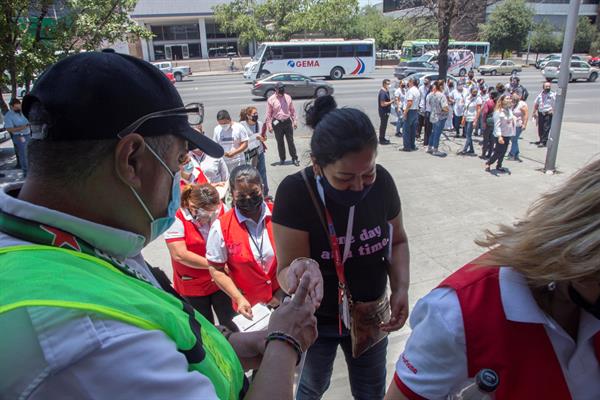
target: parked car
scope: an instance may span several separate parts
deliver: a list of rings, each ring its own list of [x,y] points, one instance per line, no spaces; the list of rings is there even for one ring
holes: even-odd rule
[[[407,62],[401,62],[395,67],[394,72],[394,76],[399,79],[402,79],[414,73],[421,72],[438,72],[438,66],[428,62],[422,61],[409,61]]]
[[[485,74],[495,75],[499,74],[503,75],[508,74],[514,74],[522,71],[522,67],[510,60],[496,60],[489,64],[480,66],[478,70],[481,75],[487,75]]]
[[[260,80],[254,82],[251,91],[252,95],[268,98],[275,93],[275,85],[278,83],[283,83],[285,87],[285,91],[293,98],[306,97],[316,97],[333,94],[334,90],[333,86],[324,81],[311,78],[300,74],[284,73],[276,73]]]
[[[439,79],[439,73],[437,72],[420,72],[410,75],[404,79],[403,80],[405,84],[408,84],[408,79],[412,78],[416,78],[419,79],[419,85],[421,85],[426,77],[430,78],[431,83]],[[448,78],[455,82],[454,83],[456,88],[457,82],[458,84],[458,79],[452,75],[448,74],[446,78],[446,82]]]
[[[191,67],[187,66],[173,66],[171,62],[165,61],[161,62],[157,62],[152,64],[163,72],[169,72],[173,74],[177,82],[182,81],[184,77],[191,75],[192,71],[191,72]]]
[[[585,79],[590,82],[595,82],[600,74],[600,69],[590,66],[587,62],[581,61],[576,61],[572,60],[570,64],[569,77],[569,81],[573,82],[579,79]],[[542,73],[546,81],[550,82],[555,79],[558,79],[560,70],[560,60],[554,60],[547,63],[546,66],[542,69]]]
[[[542,69],[546,66],[548,62],[553,61],[560,61],[561,57],[561,54],[552,54],[548,56],[547,56],[536,63],[536,68],[541,69]],[[572,55],[571,60],[582,61],[586,62],[587,61],[585,57],[577,55]]]

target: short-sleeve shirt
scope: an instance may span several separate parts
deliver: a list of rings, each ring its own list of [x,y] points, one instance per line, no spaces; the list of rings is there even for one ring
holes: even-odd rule
[[[463,116],[465,109],[466,93],[465,89],[461,92],[456,89],[455,88],[450,95],[454,103],[453,108],[454,115],[459,116]]]
[[[448,112],[443,111],[443,108],[448,108],[448,103],[446,97],[443,93],[439,92],[435,92],[430,95],[427,100],[430,106],[431,111],[430,116],[430,122],[433,123],[437,122],[448,117]]]
[[[464,116],[466,121],[471,121],[469,122],[475,121],[477,114],[477,107],[482,105],[482,100],[479,95],[473,96],[469,96],[466,101]]]
[[[399,215],[401,208],[400,199],[393,178],[382,166],[377,165],[375,182],[366,197],[356,206],[354,223],[352,233],[351,256],[344,264],[349,290],[354,300],[361,301],[373,301],[380,297],[386,290],[390,240],[390,231],[388,222]],[[319,263],[324,281],[324,298],[316,314],[319,324],[337,324],[338,319],[338,281],[331,253],[329,240],[320,221],[300,172],[285,177],[278,188],[273,216],[273,223],[309,233],[310,256]],[[325,200],[333,221],[341,252],[343,251],[348,219],[349,207],[337,204],[325,194]],[[319,199],[313,170],[309,167],[305,171],[317,199]]]
[[[406,91],[400,88],[397,88],[394,93],[395,98],[399,99],[400,107],[402,109],[404,109],[406,104],[405,102],[406,98]]]
[[[382,88],[379,90],[378,99],[378,109],[380,114],[385,113],[390,113],[391,111],[391,105],[390,105],[383,107],[381,105],[382,102],[389,102],[390,100],[390,96],[388,91]]]
[[[4,116],[4,124],[5,128],[14,128],[19,126],[28,125],[29,123],[28,119],[21,113],[14,112],[13,110],[9,110]],[[19,131],[13,133],[13,135],[27,135],[31,134],[30,126],[26,126],[25,128]]]
[[[419,108],[420,99],[421,95],[419,89],[415,86],[413,86],[408,89],[406,97],[406,102],[413,100],[412,101],[412,105],[409,110],[418,110]]]
[[[494,112],[494,129],[493,133],[495,137],[511,137],[515,136],[516,125],[517,119],[513,114],[512,110],[506,110],[502,109]]]
[[[554,111],[554,107],[556,99],[556,93],[552,92],[546,93],[542,91],[535,99],[535,103],[538,107],[538,111],[543,113],[552,112]]]
[[[261,143],[257,137],[261,135],[262,129],[262,122],[258,121],[253,125],[248,124],[248,122],[244,121],[240,123],[246,130],[249,138],[247,151],[255,149],[262,149]]]
[[[248,135],[246,130],[240,123],[232,122],[230,127],[225,130],[219,125],[215,127],[214,132],[213,140],[221,145],[226,153],[240,147],[242,142],[249,140]],[[233,157],[226,160],[226,164],[234,164],[243,162],[245,160],[243,152]]]
[[[227,182],[229,178],[229,174],[226,163],[223,158],[214,158],[207,155],[203,153],[199,156],[191,151],[192,160],[194,161],[196,167],[200,168],[209,182],[213,184],[223,182]]]

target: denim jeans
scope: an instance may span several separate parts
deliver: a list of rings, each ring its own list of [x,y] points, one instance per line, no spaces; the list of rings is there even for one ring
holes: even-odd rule
[[[461,114],[461,116],[457,115],[454,115],[453,118],[453,124],[456,135],[456,137],[459,137],[460,135],[461,122],[463,117]],[[463,129],[463,136],[464,134],[464,127]]]
[[[519,153],[520,154],[518,141],[520,136],[522,132],[522,127],[516,127],[515,135],[512,141],[511,149],[510,150],[509,155],[513,157],[518,157]]]
[[[404,149],[410,149],[408,150],[417,149],[415,144],[418,115],[418,110],[408,110],[407,117],[404,121],[403,132],[403,143]]]
[[[474,121],[466,121],[464,129],[464,132],[466,136],[466,141],[462,151],[466,153],[474,153],[473,141],[472,138],[474,125]]]
[[[318,337],[316,341],[307,351],[305,362],[300,378],[296,400],[316,400],[321,398],[329,386],[338,345],[341,345],[346,361],[352,396],[357,400],[374,400],[383,399],[385,393],[387,337],[355,360],[352,356],[352,350],[350,334],[345,328],[340,337],[337,325],[318,326]]]
[[[437,150],[438,149],[441,135],[446,122],[447,118],[444,118],[433,124],[433,128],[428,145],[433,148]]]
[[[12,135],[12,139],[15,151],[20,164],[24,174],[27,175],[28,162],[27,159],[27,145],[32,135]]]
[[[397,120],[396,123],[396,133],[398,136],[401,132],[401,130],[403,123],[403,110],[399,109],[396,109]]]
[[[258,154],[257,157],[257,163],[256,167],[258,171],[261,176],[263,183],[263,192],[264,196],[267,196],[269,191],[267,175],[266,171],[266,167],[265,152],[263,151],[264,152]]]

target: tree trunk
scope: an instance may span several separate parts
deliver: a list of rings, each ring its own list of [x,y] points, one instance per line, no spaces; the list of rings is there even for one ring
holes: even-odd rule
[[[450,36],[450,30],[452,21],[453,5],[453,0],[438,0],[438,19],[437,17],[438,24],[439,44],[438,48],[439,50],[438,57],[439,77],[444,80],[446,79],[448,70],[448,47]]]
[[[17,78],[16,55],[17,54],[12,54],[8,55],[9,60],[8,64],[9,64],[8,70],[10,78],[11,92],[11,99],[17,98],[17,86],[18,88],[17,79]]]

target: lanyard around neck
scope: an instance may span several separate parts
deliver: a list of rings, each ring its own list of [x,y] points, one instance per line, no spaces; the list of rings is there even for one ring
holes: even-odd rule
[[[350,250],[354,220],[355,206],[351,206],[349,210],[344,246],[343,258],[342,259],[336,233],[331,215],[327,208],[325,198],[323,186],[320,182],[320,179],[317,179],[317,190],[323,203],[331,248],[332,250],[332,254],[339,280],[345,285],[344,268],[344,264],[350,255]]]

